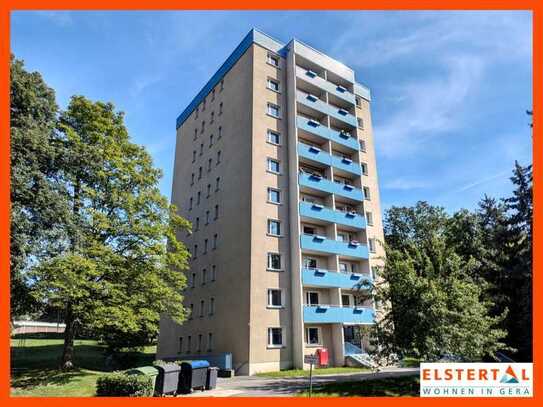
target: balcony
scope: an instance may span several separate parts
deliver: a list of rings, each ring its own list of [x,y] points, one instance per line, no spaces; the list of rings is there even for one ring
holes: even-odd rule
[[[345,110],[331,105],[325,102],[314,96],[298,90],[297,93],[297,100],[299,103],[335,118],[353,127],[353,128],[357,127],[356,117]]]
[[[318,305],[312,306],[304,305],[303,313],[304,323],[334,323],[357,324],[374,324],[374,310],[370,307],[345,307],[334,305]]]
[[[362,289],[371,287],[372,280],[370,276],[362,274],[337,272],[321,269],[302,268],[302,282],[304,286],[323,287],[331,287],[347,289]]]
[[[361,169],[359,164],[352,161],[352,160],[338,156],[332,155],[316,147],[303,143],[298,143],[298,152],[299,156],[330,166],[332,166],[355,175],[361,176]]]
[[[364,217],[356,213],[339,211],[317,204],[306,202],[300,202],[299,206],[300,216],[324,221],[352,227],[362,229],[366,228],[366,223]]]
[[[296,73],[297,77],[322,89],[342,99],[343,100],[352,104],[355,104],[355,96],[345,88],[332,83],[322,78],[315,73],[309,70],[296,66]]]
[[[325,126],[314,120],[308,119],[301,116],[297,116],[297,127],[305,131],[323,138],[334,142],[357,151],[359,148],[359,144],[356,138],[352,137],[348,134],[341,133],[331,129]]]
[[[308,235],[304,234],[300,236],[301,249],[309,251],[328,254],[334,254],[346,257],[361,259],[369,259],[367,246],[359,243],[338,241],[317,235]]]
[[[357,201],[361,201],[365,198],[362,190],[352,186],[334,182],[328,179],[305,173],[299,173],[299,184],[301,185],[321,191],[334,194]]]

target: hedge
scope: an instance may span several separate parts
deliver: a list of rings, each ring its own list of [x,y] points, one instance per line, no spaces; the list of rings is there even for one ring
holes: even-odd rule
[[[148,397],[153,396],[154,388],[152,378],[149,376],[137,375],[127,375],[120,372],[116,372],[111,374],[102,376],[98,378],[96,386],[96,395],[99,397]]]

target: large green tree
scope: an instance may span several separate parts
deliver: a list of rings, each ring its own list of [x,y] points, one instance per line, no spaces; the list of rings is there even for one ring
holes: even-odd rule
[[[62,185],[58,180],[59,172],[57,162],[62,153],[63,146],[59,144],[54,130],[58,112],[54,92],[44,81],[39,73],[26,71],[23,61],[15,59],[12,55],[10,63],[10,112],[11,216],[10,250],[11,288],[11,317],[36,311],[36,303],[30,294],[30,284],[27,273],[29,267],[45,255],[49,255],[55,251],[59,230],[58,226],[67,212]]]
[[[66,326],[62,365],[66,368],[73,366],[73,344],[76,331],[81,328],[104,334],[110,332],[136,335],[141,332],[157,332],[160,313],[165,312],[180,323],[186,315],[182,305],[182,290],[186,284],[182,270],[186,268],[189,254],[183,244],[176,239],[176,230],[189,228],[188,222],[178,216],[175,209],[159,191],[158,184],[162,172],[153,166],[151,158],[144,148],[130,142],[122,113],[116,112],[112,104],[91,101],[81,96],[74,96],[66,111],[61,114],[57,127],[58,134],[63,143],[65,153],[60,165],[70,207],[70,216],[64,224],[63,252],[34,267],[35,294],[40,300],[63,309]]]

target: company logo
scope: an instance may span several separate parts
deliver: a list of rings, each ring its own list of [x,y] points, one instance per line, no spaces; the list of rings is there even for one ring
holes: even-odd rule
[[[420,397],[533,397],[533,365],[529,363],[422,363],[420,369]]]

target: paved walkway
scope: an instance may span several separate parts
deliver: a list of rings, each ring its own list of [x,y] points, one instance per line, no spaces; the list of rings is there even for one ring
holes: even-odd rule
[[[295,395],[298,392],[307,389],[309,381],[307,377],[277,378],[271,378],[252,376],[240,376],[228,379],[219,378],[216,389],[203,392],[197,390],[190,394],[181,397],[286,397]],[[332,382],[337,382],[360,381],[380,378],[395,377],[418,374],[419,368],[388,368],[376,373],[367,372],[361,373],[349,373],[330,375],[318,375],[313,377],[313,382],[314,386]]]

